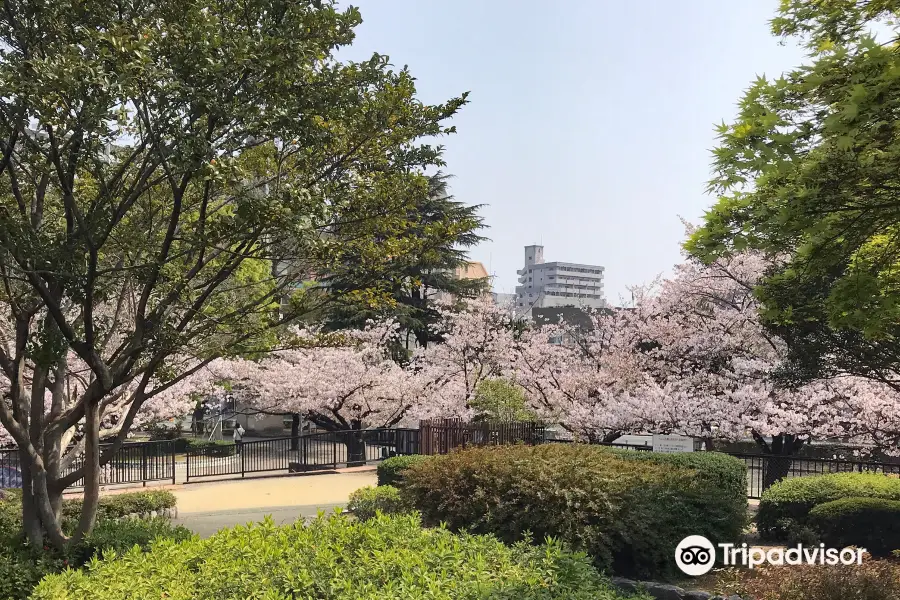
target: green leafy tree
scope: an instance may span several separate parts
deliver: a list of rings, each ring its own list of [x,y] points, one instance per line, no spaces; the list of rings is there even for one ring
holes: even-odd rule
[[[537,420],[536,414],[528,408],[523,390],[511,382],[500,378],[482,380],[478,385],[474,399],[471,403],[471,408],[476,411],[476,421],[525,422],[532,422]]]
[[[774,79],[758,78],[741,99],[736,122],[719,126],[720,145],[714,151],[715,176],[709,187],[719,198],[686,248],[705,260],[751,247],[771,256],[776,265],[757,289],[765,322],[789,343],[792,361],[784,376],[801,381],[838,373],[853,373],[900,386],[900,225],[900,140],[897,116],[900,111],[900,50],[897,21],[900,5],[896,0],[784,0],[772,25],[775,34],[804,40],[810,63]],[[868,31],[878,29],[888,34],[875,39]]]
[[[24,486],[23,521],[29,542],[41,546],[43,537],[59,548],[79,543],[95,524],[101,470],[127,435],[145,402],[175,389],[217,357],[254,354],[271,348],[286,325],[336,296],[303,284],[314,272],[343,276],[352,268],[366,273],[357,286],[366,289],[398,275],[385,256],[421,253],[409,215],[427,186],[423,171],[443,164],[440,149],[420,141],[454,131],[444,123],[465,103],[465,95],[434,106],[417,100],[413,77],[380,55],[359,63],[337,61],[334,52],[352,42],[360,13],[325,0],[172,1],[23,0],[6,3],[0,14],[0,404],[0,422],[18,445]],[[61,492],[80,479],[84,482],[85,498],[78,527],[70,539],[60,528]],[[111,448],[100,451],[100,433],[111,405],[124,407]],[[76,433],[84,459],[66,471],[61,468]],[[352,223],[379,235],[332,236]]]
[[[426,347],[429,342],[441,341],[434,327],[442,318],[433,301],[436,294],[443,292],[458,298],[471,298],[485,292],[489,286],[486,279],[457,278],[456,269],[466,265],[468,260],[467,250],[486,239],[477,233],[483,226],[483,219],[478,215],[479,205],[470,206],[456,200],[449,192],[449,175],[439,172],[428,177],[421,194],[411,206],[409,215],[410,225],[406,232],[419,248],[417,253],[386,252],[391,271],[402,275],[391,279],[380,279],[378,287],[364,288],[359,283],[373,278],[358,267],[331,281],[334,291],[359,290],[343,296],[343,301],[332,305],[326,317],[327,326],[331,329],[362,327],[368,319],[395,318],[407,335],[414,337],[419,346]],[[351,226],[339,232],[338,239],[360,236],[359,226]],[[353,264],[365,265],[366,261],[352,260]]]

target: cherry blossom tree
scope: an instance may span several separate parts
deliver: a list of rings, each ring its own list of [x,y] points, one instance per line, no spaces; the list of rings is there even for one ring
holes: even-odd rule
[[[440,343],[432,344],[414,355],[409,368],[415,374],[421,397],[418,415],[424,418],[456,418],[471,419],[474,415],[472,404],[482,381],[503,377],[514,372],[513,350],[516,339],[523,331],[523,325],[517,322],[508,308],[496,305],[490,298],[483,297],[462,302],[455,306],[444,306],[439,309],[442,315],[437,332]]]
[[[654,382],[637,368],[621,335],[629,315],[618,312],[591,312],[592,327],[586,331],[562,322],[526,330],[514,345],[513,360],[514,379],[524,390],[531,406],[545,421],[559,423],[578,438],[590,442],[612,442],[623,434],[640,428],[642,423],[635,418],[636,404],[649,401],[655,390]]]
[[[426,418],[471,418],[474,414],[472,402],[481,383],[511,372],[511,351],[516,332],[511,314],[486,299],[466,301],[455,307],[442,306],[440,326],[436,333],[443,341],[417,350],[406,365],[392,361],[391,348],[395,344],[399,329],[396,322],[370,322],[366,329],[326,333],[316,328],[296,331],[288,342],[289,347],[268,353],[256,360],[218,359],[207,367],[214,380],[228,383],[248,409],[268,413],[299,413],[326,431],[359,431],[361,435],[349,437],[351,462],[362,457],[365,429],[390,427],[400,424],[411,424]]]
[[[217,381],[229,383],[237,396],[251,410],[267,413],[300,413],[325,431],[357,431],[361,434],[348,437],[349,462],[364,460],[364,429],[391,427],[411,418],[419,399],[416,375],[391,360],[390,348],[399,331],[395,322],[371,323],[365,330],[350,330],[327,334],[317,329],[300,330],[290,340],[290,349],[275,350],[258,361],[239,359],[213,361],[208,369]]]
[[[516,345],[515,379],[524,388],[532,405],[547,418],[559,420],[567,429],[590,441],[608,441],[625,432],[677,433],[704,438],[710,448],[719,440],[753,438],[766,454],[792,455],[811,439],[839,438],[896,449],[900,407],[896,393],[879,382],[850,377],[823,379],[793,386],[780,377],[786,365],[787,349],[784,341],[772,335],[761,323],[753,286],[772,263],[758,253],[742,253],[707,265],[691,260],[677,267],[673,277],[648,288],[637,289],[634,308],[593,313],[591,330],[577,331],[563,323],[528,332]]]

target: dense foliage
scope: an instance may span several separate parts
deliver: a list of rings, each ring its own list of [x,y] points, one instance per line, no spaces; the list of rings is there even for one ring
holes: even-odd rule
[[[775,78],[757,77],[740,101],[736,121],[719,126],[720,145],[714,152],[715,176],[709,188],[720,197],[687,247],[705,260],[750,247],[785,258],[757,288],[767,322],[789,343],[794,368],[788,375],[805,379],[835,372],[853,373],[900,386],[900,305],[897,301],[900,246],[897,235],[899,202],[896,163],[900,148],[895,115],[900,105],[900,42],[897,18],[900,6],[896,0],[847,1],[784,0],[772,25],[773,33],[806,43],[809,63]]]
[[[117,502],[107,503],[99,518],[97,527],[79,544],[61,552],[49,547],[34,548],[24,544],[21,526],[21,498],[19,493],[8,493],[0,501],[0,599],[23,600],[29,597],[34,586],[46,575],[85,565],[95,556],[100,556],[109,551],[124,552],[136,546],[143,550],[148,549],[151,542],[158,538],[185,540],[192,536],[184,527],[171,525],[167,519],[122,519],[126,514],[160,509],[173,505],[170,493],[140,493],[116,495]],[[71,500],[63,507],[68,514],[77,516],[80,510],[79,502]],[[74,526],[70,518],[62,520],[67,530]]]
[[[479,421],[504,422],[529,422],[538,420],[534,411],[529,408],[524,392],[522,388],[503,378],[493,378],[481,381],[476,390],[475,396],[470,404],[475,413],[474,420]]]
[[[378,464],[377,468],[378,486],[388,485],[393,486],[398,486],[402,483],[404,471],[414,464],[429,459],[429,456],[417,455],[402,455],[388,458]]]
[[[521,540],[530,532],[537,541],[550,535],[590,554],[598,566],[623,574],[646,576],[666,576],[675,568],[671,557],[676,546],[686,535],[703,535],[714,541],[733,541],[739,538],[746,521],[746,488],[736,483],[745,473],[743,464],[727,456],[689,461],[673,454],[671,458],[646,458],[636,453],[613,452],[598,446],[574,445],[513,446],[465,450],[416,464],[407,471],[401,493],[421,514],[425,524],[445,523],[452,528],[494,534],[506,542]],[[718,473],[703,470],[710,465],[718,466]]]
[[[822,541],[829,547],[842,548],[848,546],[864,547],[872,556],[890,556],[896,550],[900,550],[900,501],[877,498],[843,498],[815,506],[810,511],[808,517],[809,526],[818,533]]]
[[[11,437],[19,449],[23,488],[23,519],[29,541],[36,546],[45,538],[58,548],[78,543],[94,526],[101,470],[134,426],[167,409],[188,414],[191,394],[211,383],[200,374],[204,365],[220,357],[253,356],[286,341],[288,327],[339,296],[356,292],[378,294],[408,276],[400,267],[441,243],[458,241],[455,216],[433,220],[419,210],[430,190],[426,170],[444,165],[438,138],[455,130],[446,122],[467,102],[464,94],[433,106],[418,99],[413,75],[378,53],[358,62],[343,60],[340,50],[352,43],[361,18],[358,9],[328,0],[256,0],[246,3],[168,0],[112,3],[105,0],[20,0],[0,10],[0,140],[0,396],[0,435]],[[87,501],[70,540],[52,510],[65,489],[82,480]],[[353,285],[331,288],[326,283],[339,280]],[[113,445],[101,450],[99,440],[109,437]]]
[[[815,506],[844,498],[877,498],[889,500],[900,500],[900,479],[895,478],[876,473],[837,473],[824,475],[783,479],[764,491],[761,498],[757,518],[758,530],[765,539],[782,540],[792,532],[807,525],[808,515]]]
[[[398,489],[390,485],[380,485],[378,486],[366,486],[351,493],[348,502],[347,507],[356,518],[364,521],[373,518],[379,513],[388,515],[409,512],[405,503],[401,497]]]
[[[339,516],[321,516],[311,523],[278,528],[271,520],[255,525],[223,530],[207,540],[194,539],[180,543],[168,541],[154,544],[146,556],[131,550],[116,560],[107,559],[93,564],[89,571],[70,571],[44,579],[34,592],[34,600],[63,600],[68,599],[119,600],[125,597],[164,597],[173,600],[243,600],[247,598],[315,598],[322,600],[478,600],[486,598],[516,600],[613,600],[620,598],[582,556],[570,554],[554,542],[535,548],[522,545],[510,548],[490,537],[454,534],[444,529],[422,529],[416,516],[378,517],[364,523]]]
[[[330,282],[333,290],[351,292],[329,308],[326,317],[326,329],[362,328],[368,319],[380,320],[388,318],[398,321],[403,331],[403,339],[398,341],[399,350],[423,346],[442,340],[435,327],[442,319],[437,301],[441,295],[467,299],[489,290],[488,280],[458,277],[457,269],[465,270],[468,263],[467,250],[485,239],[477,233],[484,225],[478,213],[480,206],[467,205],[454,199],[449,192],[449,175],[439,172],[429,177],[428,187],[411,207],[411,217],[417,223],[408,233],[424,241],[416,254],[390,256],[390,269],[402,276],[380,282],[382,295],[351,293],[361,288],[352,271]],[[340,234],[358,237],[364,233],[355,225],[341,229]],[[349,255],[347,261],[354,262]]]

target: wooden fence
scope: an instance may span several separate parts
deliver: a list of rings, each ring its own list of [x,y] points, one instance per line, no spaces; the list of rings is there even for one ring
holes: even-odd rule
[[[466,422],[455,419],[434,419],[420,421],[420,452],[427,455],[446,454],[454,449],[472,446],[498,445],[520,443],[532,445],[543,443],[545,435],[544,426],[536,423],[520,422]]]

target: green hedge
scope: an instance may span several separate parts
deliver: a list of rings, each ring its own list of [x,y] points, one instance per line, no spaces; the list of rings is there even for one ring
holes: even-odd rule
[[[111,519],[116,519],[132,514],[143,514],[175,507],[177,500],[172,492],[165,490],[148,490],[150,491],[133,492],[104,496],[100,498],[98,510],[98,520]],[[82,505],[82,499],[71,499],[63,502],[62,515],[63,519],[78,519],[81,513]]]
[[[146,520],[101,521],[83,543],[65,553],[60,553],[48,548],[31,549],[23,544],[20,537],[0,541],[0,598],[7,600],[24,600],[30,597],[32,589],[44,576],[61,572],[68,568],[81,568],[95,556],[101,557],[112,552],[123,552],[136,548],[136,552],[147,550],[155,539],[187,540],[192,534],[184,528],[171,525],[167,520],[158,518]]]
[[[890,556],[894,550],[900,550],[900,501],[875,498],[845,498],[817,505],[810,510],[808,517],[809,525],[820,535],[821,539],[827,546],[840,548],[850,546],[865,548],[874,556]]]
[[[217,457],[225,457],[234,455],[236,451],[236,445],[232,442],[221,440],[185,439],[184,450],[179,451],[184,452],[188,451],[206,456]]]
[[[804,528],[807,524],[807,517],[812,508],[820,504],[844,498],[861,497],[900,500],[900,479],[890,477],[876,473],[836,473],[826,475],[802,477],[784,479],[774,484],[762,494],[757,517],[758,530],[763,538],[769,540],[783,540],[790,536],[792,532]]]
[[[402,483],[403,477],[403,472],[412,465],[432,457],[421,455],[405,455],[387,458],[377,466],[377,485],[382,486],[387,485],[396,486]]]
[[[315,598],[321,600],[376,600],[428,598],[432,600],[492,599],[527,600],[610,600],[621,598],[582,555],[568,554],[556,542],[540,547],[507,547],[491,537],[454,534],[444,529],[422,529],[416,516],[379,517],[363,523],[342,516],[320,517],[311,523],[278,528],[270,519],[261,524],[225,529],[205,541],[195,537],[183,543],[163,542],[154,544],[148,554],[139,557],[134,550],[115,561],[110,557],[92,565],[90,570],[67,572],[45,578],[34,591],[33,600],[89,598],[93,600],[119,600],[123,598],[190,598],[194,600],[243,600],[247,598]]]
[[[537,541],[552,535],[591,555],[598,566],[621,574],[653,577],[673,575],[675,546],[687,535],[702,535],[716,542],[737,542],[746,523],[746,474],[743,462],[723,455],[688,456],[619,451],[583,444],[555,445],[513,446],[471,449],[417,463],[408,470],[401,495],[420,512],[426,525],[446,522],[451,529],[468,529],[477,533],[491,533],[508,542],[520,541],[529,531]]]
[[[385,514],[400,514],[406,512],[410,512],[403,501],[397,488],[389,485],[375,487],[369,486],[356,490],[350,495],[347,507],[353,513],[355,517],[361,520],[367,520],[375,517],[378,512]]]

